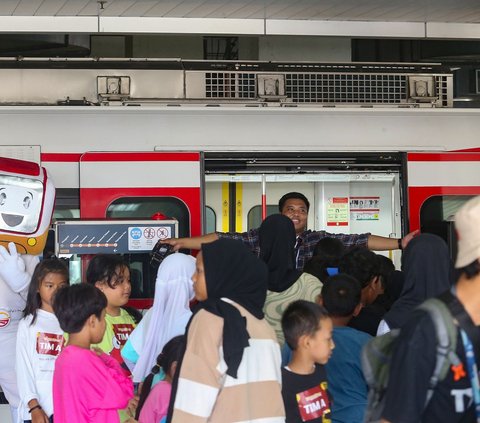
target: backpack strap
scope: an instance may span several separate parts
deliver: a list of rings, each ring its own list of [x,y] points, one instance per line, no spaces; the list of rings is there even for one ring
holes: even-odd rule
[[[465,331],[473,345],[474,348],[475,356],[480,358],[480,332],[477,326],[473,322],[471,318],[465,309],[463,305],[458,299],[451,291],[448,291],[439,296],[439,299],[445,303],[449,309],[452,315],[455,319],[458,326]]]
[[[448,307],[445,302],[438,298],[430,298],[418,307],[422,310],[428,313],[434,326],[437,341],[435,366],[431,377],[425,403],[426,407],[432,396],[437,383],[445,378],[451,365],[458,365],[461,361],[456,353],[457,341],[457,328],[454,322],[453,317]]]

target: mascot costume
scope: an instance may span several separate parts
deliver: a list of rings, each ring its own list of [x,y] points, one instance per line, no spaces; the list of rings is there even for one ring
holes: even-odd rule
[[[18,325],[23,316],[29,284],[34,270],[44,249],[52,217],[55,197],[55,189],[44,168],[35,163],[0,157],[0,343],[2,350],[2,358],[0,362],[0,385],[11,407],[13,422],[17,422],[17,408],[19,404],[15,368],[15,357],[16,337]]]

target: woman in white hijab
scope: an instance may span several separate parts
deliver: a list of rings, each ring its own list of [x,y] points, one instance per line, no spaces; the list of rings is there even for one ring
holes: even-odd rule
[[[122,351],[122,356],[132,371],[134,383],[142,382],[156,363],[156,359],[165,344],[174,337],[185,333],[185,328],[192,314],[189,305],[194,295],[191,278],[195,270],[195,259],[191,256],[180,253],[176,253],[166,257],[158,268],[153,306],[147,312],[143,319],[131,334]]]

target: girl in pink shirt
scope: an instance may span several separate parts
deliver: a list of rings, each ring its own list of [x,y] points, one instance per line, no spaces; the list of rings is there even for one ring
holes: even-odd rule
[[[144,381],[137,410],[137,419],[139,415],[139,423],[159,423],[167,414],[171,391],[171,383],[176,370],[177,364],[185,348],[185,336],[181,335],[173,338],[167,342],[157,358],[157,364],[153,367],[151,372]],[[152,383],[155,376],[161,369],[165,372],[165,379],[159,382],[152,388]]]

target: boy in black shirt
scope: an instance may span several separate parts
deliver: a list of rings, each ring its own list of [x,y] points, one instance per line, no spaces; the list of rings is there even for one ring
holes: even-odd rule
[[[282,318],[282,328],[284,332],[286,342],[293,351],[292,359],[286,367],[282,368],[282,393],[286,414],[286,423],[299,423],[303,422],[318,423],[325,423],[330,422],[330,399],[327,392],[327,380],[324,366],[330,357],[334,346],[332,335],[332,322],[325,309],[319,305],[308,301],[299,300],[291,303],[285,311]]]
[[[446,377],[437,383],[429,400],[430,379],[433,374],[437,352],[435,332],[432,321],[426,313],[415,311],[409,321],[402,328],[392,358],[385,407],[382,414],[382,422],[400,423],[409,422],[435,423],[440,422],[457,423],[480,421],[480,411],[476,414],[474,396],[472,390],[472,378],[478,380],[477,369],[480,363],[478,332],[480,328],[480,197],[476,197],[464,205],[455,216],[455,225],[458,236],[458,252],[455,265],[460,275],[453,292],[462,310],[466,312],[467,318],[462,325],[462,329],[471,327],[476,338],[466,335],[466,339],[460,335],[461,331],[457,328],[457,346],[455,351],[461,363],[451,366]],[[466,358],[464,343],[468,346],[473,344],[475,362],[470,365]]]

